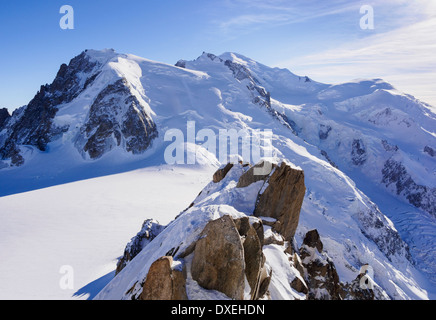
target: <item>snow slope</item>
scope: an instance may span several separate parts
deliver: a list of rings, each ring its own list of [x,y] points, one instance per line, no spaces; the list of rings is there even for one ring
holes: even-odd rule
[[[150,167],[155,168],[165,163],[164,153],[170,142],[164,139],[169,129],[181,130],[187,139],[187,121],[194,121],[196,132],[202,129],[218,134],[220,129],[244,130],[256,138],[261,130],[272,130],[272,156],[290,161],[305,171],[307,191],[296,236],[297,242],[310,229],[318,229],[326,250],[334,261],[341,279],[352,280],[362,264],[369,263],[375,268],[376,281],[392,299],[421,299],[432,297],[436,291],[435,220],[434,214],[436,161],[432,151],[436,149],[435,116],[424,103],[399,92],[381,80],[359,80],[339,85],[320,84],[306,77],[300,77],[287,70],[267,67],[241,55],[229,52],[219,56],[205,53],[193,61],[180,61],[174,66],[108,50],[100,51],[89,50],[82,56],[87,72],[75,67],[71,72],[74,94],[70,92],[59,94],[56,86],[49,87],[45,98],[53,104],[53,120],[35,131],[22,126],[26,107],[12,115],[0,129],[0,148],[4,143],[0,175],[0,195],[4,196],[75,181]],[[186,142],[185,163],[191,150],[196,150],[201,167],[218,166],[219,144],[207,151],[198,138],[196,146]],[[0,198],[1,202],[10,200],[8,210],[25,222],[27,215],[20,214],[29,203],[24,194]],[[134,120],[133,129],[143,128],[138,124],[150,122],[146,134],[151,140],[135,142],[132,149],[131,136],[120,128]],[[45,146],[31,143],[38,137],[28,133],[49,128],[56,128],[44,135]],[[58,201],[46,211],[41,203],[39,215],[56,215]],[[165,192],[152,197],[156,203],[164,203],[174,193]],[[119,216],[105,220],[108,225],[117,223],[124,214],[121,207],[117,205]],[[122,249],[109,253],[103,260],[112,261],[122,254]],[[15,273],[11,265],[1,266],[13,273],[12,279],[20,278],[20,273]],[[24,163],[17,168],[13,156],[22,155]],[[13,217],[0,206],[2,218],[7,221]],[[69,217],[70,211],[62,205],[58,211]],[[142,221],[128,232],[131,238],[139,228]],[[166,190],[168,183],[157,183],[158,190]],[[175,216],[184,208],[177,207],[170,215]],[[162,219],[158,213],[143,218]],[[50,194],[51,188],[33,192]],[[101,123],[106,117],[110,120],[104,129]],[[96,198],[96,204],[104,203],[102,195]],[[195,198],[183,197],[187,205]],[[136,189],[133,184],[125,188]],[[45,250],[41,256],[50,254]]]
[[[215,168],[186,168],[166,166],[160,166],[136,170],[125,173],[86,180],[0,198],[0,244],[2,259],[0,266],[0,299],[29,299],[33,300],[66,299],[91,299],[112,279],[118,258],[122,253],[126,244],[144,220],[156,216],[163,225],[170,222],[176,214],[187,207],[189,203],[208,182]],[[73,289],[62,289],[60,283],[65,275],[60,269],[64,266],[72,266],[73,274]]]

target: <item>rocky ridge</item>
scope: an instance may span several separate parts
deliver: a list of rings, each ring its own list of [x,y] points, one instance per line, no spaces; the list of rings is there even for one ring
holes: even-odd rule
[[[122,299],[147,300],[178,300],[214,298],[218,296],[223,299],[246,300],[271,299],[271,291],[275,290],[276,273],[282,272],[276,268],[285,268],[289,273],[287,286],[296,300],[313,299],[388,299],[383,290],[363,289],[357,284],[363,275],[359,274],[353,283],[341,283],[332,259],[323,250],[323,244],[317,230],[308,231],[300,249],[295,247],[294,228],[298,223],[303,197],[305,193],[304,172],[283,162],[271,166],[272,170],[269,174],[256,176],[253,172],[255,167],[264,167],[264,162],[252,167],[240,164],[231,164],[221,167],[214,176],[212,184],[219,185],[232,170],[238,169],[239,178],[236,188],[252,188],[256,185],[257,194],[253,212],[247,215],[237,216],[223,213],[217,218],[208,220],[202,228],[197,228],[187,237],[161,257],[149,262],[149,269],[140,271],[133,284],[123,293]],[[125,269],[135,261],[135,256],[154,241],[162,241],[158,235],[165,232],[165,228],[153,220],[147,220],[138,234],[127,246],[123,257],[118,264],[117,275],[112,282],[99,295],[101,299],[117,285],[117,277],[122,277],[122,272],[133,272]],[[280,255],[287,261],[287,265],[278,267],[268,260],[265,250],[267,247],[280,251]],[[208,191],[206,187],[189,208],[201,206],[202,200]],[[181,223],[183,213],[174,220],[172,224]]]

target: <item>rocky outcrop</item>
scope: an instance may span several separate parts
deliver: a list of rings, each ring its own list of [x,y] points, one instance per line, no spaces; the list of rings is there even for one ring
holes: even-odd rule
[[[143,291],[138,300],[187,300],[185,275],[183,274],[183,270],[177,269],[178,265],[175,265],[172,257],[165,256],[155,261],[151,266],[143,286]]]
[[[301,208],[305,194],[304,174],[303,170],[295,169],[283,162],[279,166],[274,169],[266,181],[267,186],[262,193],[258,195],[254,215],[258,217],[267,217],[275,219],[280,222],[280,230],[275,230],[282,235],[286,241],[292,241],[298,225]]]
[[[215,290],[222,292],[233,299],[242,300],[244,296],[244,272],[245,268],[244,257],[244,248],[239,234],[235,224],[230,216],[225,216],[207,224],[196,244],[193,258],[191,271],[193,279],[197,281],[199,285],[206,289]]]
[[[436,152],[435,149],[432,148],[428,146],[425,146],[424,148],[424,152],[431,156],[431,157],[435,157],[436,156]],[[1,124],[0,126],[1,128]]]
[[[3,126],[5,123],[11,116],[9,113],[7,108],[1,108],[0,111],[0,130],[2,130]]]
[[[308,299],[325,300],[337,300],[342,299],[342,287],[334,263],[327,254],[323,252],[323,245],[321,241],[317,230],[312,230],[307,233],[304,239],[302,247],[300,249],[300,256],[302,261],[302,265],[305,270],[304,275],[308,288]]]
[[[136,236],[132,238],[130,242],[126,246],[123,256],[117,263],[116,274],[118,274],[127,264],[130,261],[149,243],[162,232],[165,227],[163,226],[157,221],[153,219],[147,219],[143,224],[141,229]]]
[[[76,145],[79,151],[93,159],[99,158],[112,149],[118,146],[122,145],[126,151],[135,154],[143,153],[150,146],[153,139],[157,137],[158,133],[154,122],[145,112],[141,104],[135,96],[131,93],[129,85],[125,79],[121,79],[116,82],[107,86],[96,98],[90,109],[87,122],[80,128],[80,136],[77,138]]]
[[[364,142],[360,139],[354,139],[352,143],[351,158],[353,164],[357,166],[363,165],[367,161],[367,157],[366,148]]]
[[[428,212],[434,216],[436,216],[436,188],[432,188],[417,184],[402,163],[393,159],[390,159],[386,161],[382,170],[382,183],[393,190],[396,194],[401,196],[408,200],[409,203]]]
[[[319,136],[320,140],[326,140],[328,137],[332,129],[332,127],[328,125],[320,124],[319,129]]]
[[[229,171],[233,168],[233,164],[231,163],[226,164],[224,167],[217,170],[213,176],[213,181],[214,183],[218,183],[223,180]]]
[[[231,169],[235,167],[242,172],[238,178],[232,174],[232,179],[236,178],[238,183],[232,180],[231,184],[238,193],[254,183],[260,182],[256,208],[260,210],[259,203],[264,209],[258,217],[251,215],[247,216],[240,213],[234,215],[224,214],[218,218],[209,220],[185,243],[185,238],[180,244],[172,243],[172,249],[151,264],[148,271],[143,274],[125,294],[124,299],[161,300],[172,300],[189,299],[191,294],[198,298],[198,291],[213,292],[214,298],[218,292],[233,300],[256,299],[270,299],[272,294],[277,294],[277,287],[270,288],[271,284],[277,285],[274,270],[279,267],[278,273],[286,271],[288,290],[292,290],[294,299],[327,300],[354,299],[352,300],[386,298],[382,291],[361,286],[363,274],[357,275],[356,279],[349,283],[341,282],[333,261],[325,250],[318,230],[311,230],[306,233],[300,249],[294,236],[295,228],[298,223],[302,202],[299,198],[305,195],[304,173],[283,162],[271,165],[272,171],[268,174],[256,175],[254,169],[264,167],[265,162],[246,169],[243,164],[225,165],[214,176],[214,181],[198,196],[223,187],[217,183],[223,180]],[[157,244],[154,239],[161,232],[165,232],[164,227],[152,220],[147,220],[138,234],[128,245],[119,266],[125,266],[131,260],[153,243],[161,247],[165,243],[161,237]],[[275,252],[273,260],[280,255],[284,258],[278,267],[266,259],[271,256],[271,252]],[[179,222],[197,206],[194,201],[193,205],[182,213],[173,223]],[[216,205],[205,210],[217,210]],[[165,244],[165,252],[171,247]],[[147,250],[147,256],[154,253]]]

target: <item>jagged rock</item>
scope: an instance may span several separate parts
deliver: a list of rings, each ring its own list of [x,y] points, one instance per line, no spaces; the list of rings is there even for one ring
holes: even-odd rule
[[[332,127],[328,125],[320,124],[319,129],[319,136],[320,140],[325,140],[328,138],[330,131],[331,133]]]
[[[292,288],[299,292],[306,294],[308,294],[309,290],[305,282],[299,277],[295,277],[293,281],[290,284],[291,288]]]
[[[325,300],[337,300],[342,299],[342,292],[343,290],[335,266],[333,262],[326,253],[322,252],[323,246],[318,234],[317,230],[312,230],[307,233],[304,239],[302,247],[300,249],[300,255],[305,272],[305,280],[309,289],[308,299]]]
[[[153,139],[157,137],[158,133],[154,122],[145,112],[139,101],[131,92],[127,80],[121,79],[109,85],[103,90],[99,94],[90,108],[88,119],[80,130],[80,135],[77,139],[76,144],[78,150],[88,154],[91,159],[96,159],[117,146],[123,145],[127,151],[136,154],[142,153],[150,146]]]
[[[300,212],[305,193],[304,174],[302,170],[295,169],[283,162],[282,164],[274,169],[267,181],[268,185],[261,195],[259,194],[254,212],[254,215],[258,217],[270,217],[280,221],[280,233],[286,241],[291,241],[295,234],[296,229],[298,225]]]
[[[321,150],[320,152],[323,157],[324,155],[324,158],[328,161],[331,166],[337,169],[338,169],[338,167],[325,150]]]
[[[436,153],[436,151],[432,148],[428,146],[425,146],[424,148],[424,152],[428,154],[432,157],[435,157]],[[0,126],[1,128],[1,123]]]
[[[241,176],[238,181],[237,188],[243,188],[248,186],[255,182],[263,180],[265,181],[268,177],[271,172],[270,170],[266,170],[267,168],[271,168],[272,169],[276,167],[278,165],[270,163],[265,163],[263,160],[261,163],[257,164],[249,169],[243,174]],[[263,168],[265,168],[266,172],[262,174],[256,174],[255,170],[259,170],[263,171]]]
[[[242,300],[244,296],[245,267],[244,250],[239,233],[233,220],[229,215],[222,218],[209,222],[204,229],[195,247],[191,270],[192,278],[197,281],[199,285],[206,289],[216,290],[222,292],[233,299]]]
[[[387,186],[393,188],[397,195],[401,195],[407,199],[409,203],[428,212],[434,216],[436,216],[436,188],[432,188],[417,184],[412,178],[403,164],[393,159],[390,159],[386,161],[382,170],[383,177],[381,182]]]
[[[254,227],[250,226],[244,238],[243,245],[244,250],[245,272],[247,279],[251,289],[251,297],[253,300],[258,298],[258,293],[260,284],[260,279],[263,267],[265,263],[265,257],[262,252],[262,244],[260,240]]]
[[[6,121],[12,116],[9,113],[7,108],[1,108],[0,111],[0,130],[1,130]]]
[[[282,235],[272,228],[267,228],[265,231],[265,237],[264,235],[263,245],[277,244],[278,245],[284,245],[285,241]]]
[[[356,279],[349,283],[344,287],[345,295],[345,299],[350,300],[375,300],[375,295],[374,290],[367,288],[362,288],[361,284],[361,280],[364,275],[363,274],[359,274]]]
[[[262,234],[258,230],[262,225],[260,221],[256,220],[252,221],[247,217],[233,220],[230,216],[225,216],[207,224],[195,246],[191,269],[192,278],[198,282],[203,288],[216,290],[224,293],[231,298],[239,300],[244,299],[245,277],[250,287],[250,296],[253,300],[261,298],[266,294],[270,280],[271,274],[271,270],[267,270],[265,266],[265,257],[262,251]]]
[[[360,139],[354,139],[352,144],[351,159],[354,165],[359,166],[364,164],[365,163],[367,159],[366,148],[362,140]]]
[[[225,167],[218,169],[213,176],[213,182],[216,183],[217,183],[223,180],[229,171],[233,168],[233,164],[232,163],[228,163]]]
[[[400,148],[396,145],[392,145],[387,142],[387,140],[382,140],[382,144],[384,149],[386,150],[384,151],[391,152],[397,152],[399,149]]]
[[[144,222],[140,231],[131,240],[127,245],[124,251],[123,257],[118,261],[116,271],[117,275],[127,264],[130,261],[149,243],[156,237],[160,234],[165,227],[159,224],[159,222],[153,219],[149,219]]]
[[[184,271],[173,268],[173,258],[166,256],[157,260],[151,265],[143,286],[143,290],[139,300],[187,300],[188,298],[186,292],[186,276],[182,273]]]
[[[320,238],[318,231],[316,229],[308,232],[307,232],[303,241],[303,244],[313,248],[316,248],[321,254],[323,250],[323,245]]]
[[[179,60],[175,65],[176,67],[185,68],[186,68],[186,61],[184,60]]]

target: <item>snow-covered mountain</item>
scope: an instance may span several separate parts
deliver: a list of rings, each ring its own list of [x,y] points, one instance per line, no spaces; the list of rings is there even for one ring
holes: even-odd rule
[[[61,67],[53,83],[43,86],[31,102],[10,114],[0,109],[0,195],[4,196],[58,184],[147,167],[166,164],[165,152],[171,143],[165,136],[172,128],[184,132],[185,167],[190,165],[189,159],[194,153],[196,162],[193,166],[219,166],[228,163],[218,157],[220,143],[214,149],[206,148],[206,139],[189,139],[189,126],[195,123],[195,131],[208,130],[218,136],[220,130],[242,130],[259,139],[261,131],[272,130],[272,158],[286,161],[304,170],[306,191],[295,236],[296,247],[300,247],[308,231],[315,229],[319,232],[324,251],[334,263],[341,281],[349,283],[355,280],[362,266],[368,264],[374,269],[375,282],[381,289],[381,296],[397,299],[422,299],[433,297],[436,292],[436,116],[428,105],[409,95],[399,92],[381,79],[359,80],[338,85],[321,84],[307,77],[298,76],[285,69],[271,68],[238,54],[228,53],[218,56],[204,53],[194,61],[181,60],[174,66],[108,50],[99,51],[87,50]],[[250,194],[242,195],[233,185],[239,177],[234,173],[202,205],[191,208],[186,223],[196,221],[198,228],[203,228],[207,221],[224,215],[220,208],[225,205],[234,219],[253,214]],[[133,266],[133,261],[108,285],[112,287],[123,279],[133,280],[148,272],[147,268],[139,270]],[[276,298],[295,298],[292,289],[276,285]],[[283,257],[270,253],[273,272],[281,263]],[[140,253],[142,267],[151,265],[158,257],[145,261],[147,253]],[[167,236],[167,246],[177,246],[180,239]],[[215,206],[217,213],[201,216],[208,206]],[[124,298],[123,286],[109,298]],[[283,282],[288,271],[279,269],[284,275],[274,281]],[[138,273],[127,274],[129,268]],[[170,195],[162,195],[162,202]],[[174,220],[179,223],[186,218]]]

